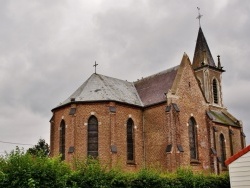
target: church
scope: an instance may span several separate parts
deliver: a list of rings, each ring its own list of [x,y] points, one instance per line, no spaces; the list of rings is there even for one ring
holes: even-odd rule
[[[148,167],[156,167],[164,170],[173,171],[180,167],[190,167],[195,171],[209,171],[217,174],[227,170],[225,160],[245,147],[245,136],[241,122],[231,114],[223,104],[222,81],[222,73],[225,72],[220,61],[220,56],[213,58],[201,27],[199,27],[198,35],[192,63],[187,54],[183,54],[180,62],[176,62],[176,66],[136,81],[132,82],[94,73],[69,97],[52,110],[53,115],[50,121],[51,156],[61,155],[62,160],[69,162],[76,157],[84,158],[91,157],[99,159],[100,163],[110,168],[119,167],[126,171],[136,171]]]

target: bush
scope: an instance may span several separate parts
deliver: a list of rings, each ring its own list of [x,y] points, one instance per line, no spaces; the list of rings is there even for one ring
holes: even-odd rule
[[[101,188],[109,187],[110,183],[108,179],[108,173],[106,173],[106,171],[105,167],[102,167],[97,159],[89,158],[85,160],[78,160],[76,159],[74,163],[74,172],[72,172],[71,176],[68,181],[68,183],[70,186],[74,186],[76,185],[80,187],[87,187],[85,188],[91,187],[96,188],[103,187]]]
[[[0,174],[0,187],[18,187],[22,188],[33,187],[65,187],[67,179],[71,171],[69,167],[64,163],[59,160],[59,158],[37,157],[30,154],[26,153],[18,148],[16,150],[11,152],[10,154],[6,154],[6,156],[1,158],[0,170],[2,177]]]
[[[161,175],[153,170],[147,169],[143,169],[136,174],[136,178],[131,182],[132,187],[144,188],[153,187],[163,187],[164,185],[164,179],[161,177],[159,176]]]
[[[74,164],[72,164],[74,171],[58,157],[54,158],[50,158],[41,156],[36,156],[24,152],[18,148],[17,149],[4,157],[0,157],[0,187],[13,188],[11,187],[24,188],[28,188],[37,187],[41,188],[50,187],[67,188],[65,187],[79,188],[83,187],[84,188],[130,188],[134,187],[139,188],[152,188],[150,187],[164,188],[226,188],[230,187],[229,178],[228,174],[216,175],[212,174],[194,173],[189,169],[182,168],[173,173],[165,173],[152,169],[143,169],[136,173],[125,173],[118,169],[113,169],[109,170],[106,166],[102,166],[99,161],[91,158],[84,160],[75,160]]]

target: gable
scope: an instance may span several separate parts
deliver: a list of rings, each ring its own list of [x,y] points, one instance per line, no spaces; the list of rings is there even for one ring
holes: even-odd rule
[[[192,68],[190,60],[187,54],[185,52],[184,54],[180,64],[177,74],[172,86],[171,90],[171,94],[182,95],[192,95],[192,99],[195,95],[197,97],[199,96],[200,97],[202,101],[199,102],[206,102],[204,95],[201,89],[197,79],[194,72],[193,68]],[[198,102],[197,99],[194,101]]]

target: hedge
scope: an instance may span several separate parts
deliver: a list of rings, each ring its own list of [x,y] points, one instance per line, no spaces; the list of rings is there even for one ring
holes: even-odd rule
[[[194,173],[189,169],[179,169],[175,172],[171,173],[165,173],[152,169],[143,169],[136,173],[132,173],[124,172],[118,169],[113,169],[109,170],[99,164],[98,160],[90,159],[74,162],[71,166],[60,160],[60,157],[53,158],[38,156],[34,156],[31,154],[26,153],[17,148],[16,150],[4,156],[0,157],[0,187],[13,188],[13,187],[22,188],[43,188],[47,187],[51,188],[55,187],[60,188],[72,187],[73,188],[113,188],[149,188],[153,187],[162,188],[230,188],[230,183],[228,174],[217,175],[213,174]]]

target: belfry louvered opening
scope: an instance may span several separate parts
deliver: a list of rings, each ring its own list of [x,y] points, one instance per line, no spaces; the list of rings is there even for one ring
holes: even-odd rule
[[[213,79],[213,100],[215,104],[218,104],[218,88],[216,79]]]

